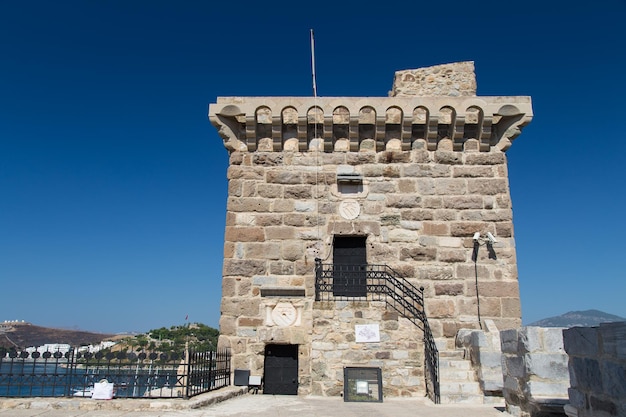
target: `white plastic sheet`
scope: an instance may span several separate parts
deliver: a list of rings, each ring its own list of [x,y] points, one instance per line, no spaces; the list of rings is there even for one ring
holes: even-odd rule
[[[104,379],[94,384],[92,399],[103,400],[109,400],[113,398],[114,392],[114,383],[111,383]]]

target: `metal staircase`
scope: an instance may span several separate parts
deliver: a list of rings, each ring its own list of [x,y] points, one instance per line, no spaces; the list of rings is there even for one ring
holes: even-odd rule
[[[316,275],[315,288],[315,301],[338,301],[342,300],[363,301],[383,301],[418,327],[423,332],[426,392],[429,398],[436,404],[440,404],[439,365],[439,353],[425,313],[423,287],[418,288],[405,279],[387,265],[351,265],[323,264],[320,259],[316,259],[315,271]]]

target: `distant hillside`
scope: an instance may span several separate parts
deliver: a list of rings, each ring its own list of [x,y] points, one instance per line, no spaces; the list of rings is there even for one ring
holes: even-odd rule
[[[579,326],[580,327],[588,327],[597,326],[602,323],[626,321],[626,319],[615,315],[610,314],[597,310],[588,310],[584,311],[572,311],[559,316],[552,317],[544,319],[528,324],[528,326],[553,327],[564,327],[566,328]]]
[[[97,344],[104,340],[112,339],[116,335],[89,332],[85,331],[50,328],[38,326],[29,323],[19,322],[13,323],[0,323],[0,347],[9,349],[12,348],[22,349],[33,346],[39,346],[50,343],[67,344],[73,346]]]

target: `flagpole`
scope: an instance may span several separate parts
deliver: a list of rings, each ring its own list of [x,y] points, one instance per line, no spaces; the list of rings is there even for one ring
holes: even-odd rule
[[[315,71],[315,51],[314,34],[313,29],[310,29],[311,54],[312,77],[313,92],[315,98],[317,96],[316,78]]]

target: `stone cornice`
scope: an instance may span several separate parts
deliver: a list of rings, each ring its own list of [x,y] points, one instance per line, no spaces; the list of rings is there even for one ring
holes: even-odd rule
[[[533,117],[531,98],[526,96],[468,97],[439,97],[219,97],[209,108],[209,119],[218,131],[228,151],[294,151],[303,152],[316,149],[325,151],[394,150],[426,149],[431,150],[443,149],[459,151],[468,150],[490,151],[495,149],[505,151]]]

